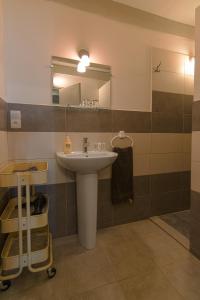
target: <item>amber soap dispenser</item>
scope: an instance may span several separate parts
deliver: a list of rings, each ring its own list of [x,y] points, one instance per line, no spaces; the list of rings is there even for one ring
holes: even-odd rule
[[[67,154],[71,153],[72,151],[72,145],[71,140],[69,136],[66,136],[64,142],[64,153]]]

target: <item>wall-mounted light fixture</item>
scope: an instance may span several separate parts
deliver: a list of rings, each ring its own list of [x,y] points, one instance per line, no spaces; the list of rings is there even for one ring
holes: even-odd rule
[[[78,63],[77,70],[78,72],[82,73],[86,72],[86,66],[87,68],[90,64],[89,52],[87,50],[83,49],[82,48],[79,52],[80,62]]]
[[[77,71],[80,73],[85,73],[86,71],[86,66],[80,61],[77,66]]]
[[[185,60],[184,71],[186,76],[187,75],[194,76],[195,64],[195,59],[196,58],[187,56]]]

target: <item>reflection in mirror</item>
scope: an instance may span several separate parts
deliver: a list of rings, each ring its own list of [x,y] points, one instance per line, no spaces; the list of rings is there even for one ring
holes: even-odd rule
[[[77,73],[77,66],[79,61],[56,57],[52,57],[52,100],[53,104],[57,105],[73,107],[90,108],[96,108],[109,109],[111,102],[111,68],[108,66],[91,63],[87,69],[85,73]]]

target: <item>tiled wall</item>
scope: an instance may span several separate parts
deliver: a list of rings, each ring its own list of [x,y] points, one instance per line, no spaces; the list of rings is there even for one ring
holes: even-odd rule
[[[0,166],[7,161],[8,157],[8,153],[7,136],[7,105],[5,101],[4,100],[0,98]],[[0,215],[4,207],[7,202],[8,196],[8,190],[0,187]],[[5,236],[0,234],[0,252],[4,241],[5,237]]]
[[[196,101],[193,103],[192,132],[192,170],[191,187],[192,191],[191,196],[191,222],[190,243],[191,251],[198,257],[200,258],[200,238],[199,240],[200,232],[200,101]]]
[[[39,188],[48,191],[50,198],[50,222],[54,236],[62,236],[76,232],[76,203],[75,180],[74,175],[64,170],[57,165],[55,157],[55,151],[63,151],[63,143],[66,130],[72,139],[73,150],[80,150],[82,137],[88,136],[90,143],[90,149],[93,149],[95,142],[106,142],[107,149],[110,149],[110,139],[120,130],[124,130],[134,139],[134,178],[135,200],[132,206],[128,203],[112,206],[110,198],[110,188],[111,168],[99,172],[98,224],[99,228],[146,218],[150,216],[188,208],[190,203],[189,195],[190,185],[190,148],[191,140],[190,127],[184,127],[185,112],[184,107],[188,107],[188,116],[192,117],[190,108],[193,97],[186,97],[153,91],[153,112],[126,111],[114,110],[93,111],[67,110],[60,107],[17,104],[9,104],[9,109],[19,109],[22,113],[22,129],[14,130],[9,127],[8,137],[9,145],[9,159],[46,159],[49,163],[49,177],[48,186]],[[170,118],[163,119],[162,114],[169,110],[168,102],[173,96],[173,104],[169,111],[173,115],[178,111],[179,122],[174,124]]]

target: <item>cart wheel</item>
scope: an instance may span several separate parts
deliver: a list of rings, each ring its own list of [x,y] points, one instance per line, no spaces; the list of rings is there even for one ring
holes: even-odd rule
[[[53,278],[56,274],[56,269],[53,267],[49,267],[51,268],[47,269],[47,274],[49,279]]]
[[[0,289],[1,291],[5,291],[9,289],[11,285],[11,281],[9,280],[4,280],[6,281],[1,281],[0,284]]]

